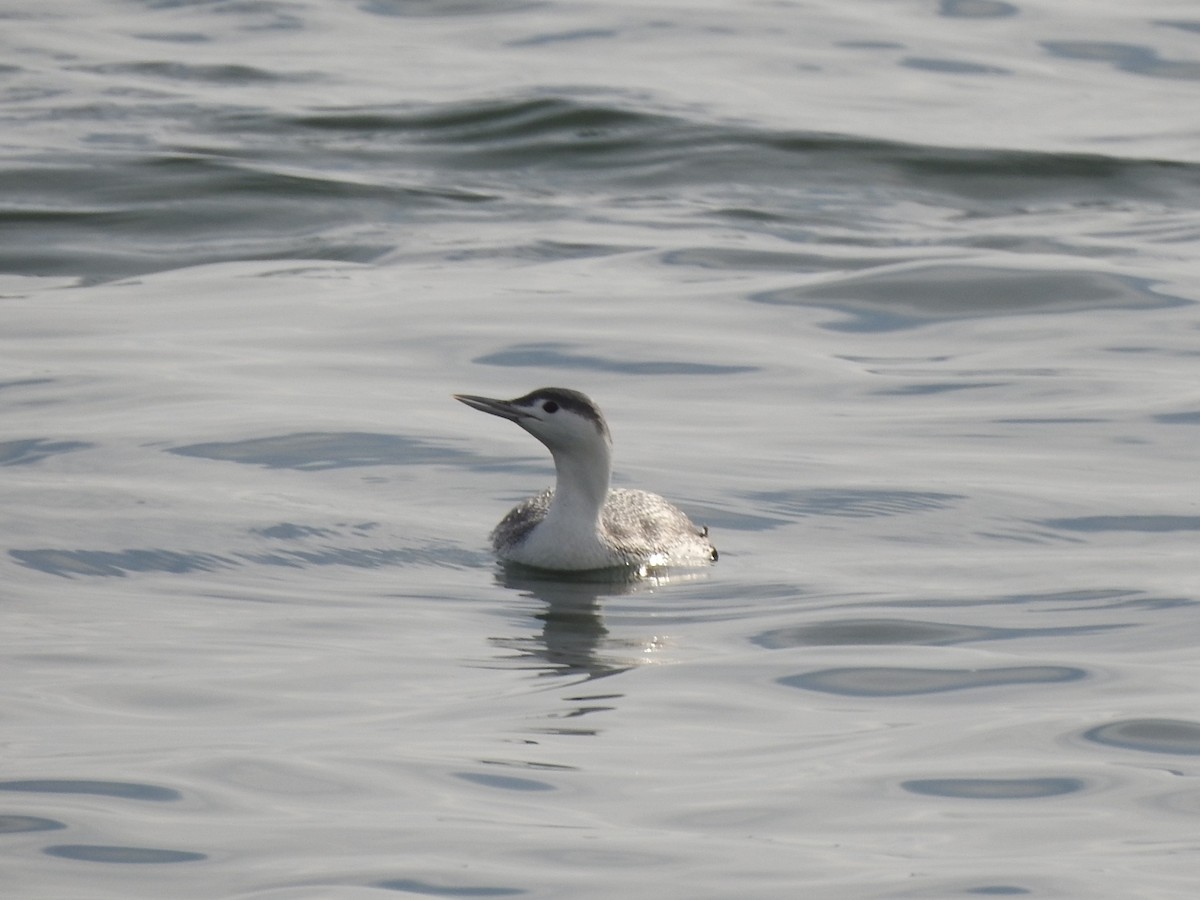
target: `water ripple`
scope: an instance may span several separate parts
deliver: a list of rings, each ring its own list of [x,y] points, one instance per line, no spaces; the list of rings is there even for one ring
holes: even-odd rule
[[[42,461],[50,456],[93,448],[94,443],[79,441],[53,441],[45,439],[26,439],[0,442],[0,466],[26,465]]]
[[[82,794],[106,796],[119,798],[160,802],[179,801],[183,796],[176,790],[160,786],[147,784],[91,780],[63,779],[0,780],[0,791],[66,794]]]
[[[1161,58],[1154,49],[1146,46],[1115,42],[1091,41],[1043,41],[1042,45],[1050,54],[1063,59],[1106,62],[1121,71],[1158,78],[1200,80],[1200,63],[1189,61],[1168,60]]]
[[[0,834],[8,834],[66,829],[67,824],[56,820],[33,816],[0,814]]]
[[[1194,531],[1200,530],[1200,516],[1168,515],[1112,515],[1078,517],[1044,520],[1040,524],[1053,529],[1094,533],[1116,531],[1156,533]]]
[[[869,518],[911,514],[947,508],[966,498],[962,495],[938,492],[878,489],[838,488],[746,492],[742,496],[757,510],[793,518],[804,518],[814,516],[830,516],[848,518]]]
[[[1186,424],[1191,425],[1200,424],[1200,410],[1173,413],[1165,413],[1154,416],[1154,420],[1166,424]]]
[[[869,697],[907,696],[1006,685],[1063,683],[1083,679],[1088,675],[1084,669],[1061,666],[1017,666],[991,669],[927,669],[896,667],[852,667],[828,669],[779,678],[779,683],[792,687],[848,696]]]
[[[554,791],[556,787],[550,783],[533,779],[487,773],[459,772],[455,774],[458,778],[492,788],[505,790],[529,792]]]
[[[916,327],[933,321],[1047,312],[1111,309],[1153,309],[1188,304],[1187,300],[1158,292],[1150,280],[1100,271],[1076,270],[1040,271],[957,264],[921,263],[882,267],[864,273],[818,278],[793,287],[758,292],[751,300],[772,305],[826,307],[851,315],[850,320],[825,325],[834,330],[861,332],[884,332]]]
[[[1200,180],[1200,165],[1079,153],[958,149],[883,141],[848,134],[790,131],[676,115],[585,97],[525,93],[444,103],[341,106],[299,113],[224,105],[198,99],[126,101],[107,96],[54,110],[56,118],[98,141],[118,121],[130,124],[121,151],[105,145],[102,167],[87,149],[43,159],[16,161],[1,174],[0,266],[11,273],[73,275],[99,280],[225,260],[296,258],[373,262],[410,245],[414,222],[477,224],[481,215],[496,223],[533,222],[545,229],[568,218],[603,219],[628,227],[614,243],[628,244],[648,203],[659,221],[682,215],[725,231],[733,217],[746,228],[773,231],[821,259],[818,271],[843,271],[841,257],[828,258],[822,236],[823,207],[837,196],[839,230],[857,219],[854,236],[839,239],[842,248],[874,248],[874,265],[912,257],[906,241],[890,227],[876,235],[881,208],[895,205],[947,209],[972,217],[1027,212],[1025,203],[1071,208],[1128,202],[1192,212]],[[956,278],[998,289],[988,302],[1012,310],[1011,289],[1025,307],[1040,308],[1062,293],[1138,308],[1165,301],[1106,272],[1039,276],[1022,270],[1007,276],[946,265],[918,276],[943,286]],[[148,60],[96,72],[97,79],[138,77],[197,84],[284,83],[306,78],[240,66],[212,66]],[[967,232],[944,241],[1022,249],[1059,242],[1058,252],[1086,256],[1097,248],[1061,240],[1061,232],[1032,235],[1026,226],[1018,237]],[[994,67],[963,61],[912,58],[909,66],[990,74]],[[868,295],[916,287],[885,273],[859,284]],[[761,302],[809,303],[808,286],[759,293]],[[1187,77],[1186,64],[1159,61],[1140,69],[1167,77]],[[924,321],[938,312],[923,305],[915,312],[899,303],[901,319]],[[453,241],[451,254],[480,250],[480,241]],[[854,281],[828,285],[855,294]],[[134,131],[140,120],[153,124],[144,135]],[[154,140],[163,132],[177,135],[173,142]],[[976,288],[955,296],[980,296]]]
[[[577,370],[616,372],[629,375],[726,375],[758,371],[756,366],[730,366],[678,361],[640,361],[609,359],[567,350],[570,345],[558,343],[534,343],[517,345],[505,350],[484,355],[473,360],[476,364],[515,367],[557,368]]]
[[[187,574],[201,572],[215,572],[248,564],[292,568],[304,568],[316,566],[344,566],[363,569],[432,565],[474,567],[490,557],[451,545],[432,544],[422,547],[393,548],[385,547],[339,547],[331,546],[253,550],[236,549],[223,554],[198,551],[149,548],[114,550],[63,549],[53,548],[10,549],[8,555],[22,566],[48,574],[63,577],[85,576],[122,577],[137,573]]]
[[[1005,0],[941,0],[939,8],[939,14],[946,17],[968,18],[972,19],[999,18],[1015,16],[1019,13],[1019,7]]]
[[[806,646],[868,646],[891,645],[926,646],[951,646],[971,642],[1043,637],[1063,637],[1097,633],[1129,626],[1118,624],[1091,626],[1033,628],[1008,628],[898,619],[875,618],[834,620],[767,631],[752,638],[753,643],[768,649],[778,649]]]
[[[208,858],[207,854],[190,851],[154,848],[105,845],[75,844],[45,846],[43,852],[47,855],[80,861],[139,865],[146,864],[164,864],[202,861]]]
[[[1155,753],[1200,755],[1200,722],[1160,718],[1122,720],[1095,727],[1084,733],[1083,737],[1094,742],[1123,748]]]
[[[1038,778],[946,778],[909,780],[902,783],[901,788],[916,794],[965,799],[983,799],[996,800],[1045,798],[1079,792],[1087,788],[1087,782],[1081,779],[1066,777],[1042,777]]]
[[[135,75],[174,80],[206,82],[220,84],[247,84],[257,82],[272,82],[282,80],[315,80],[315,73],[307,76],[283,75],[252,66],[235,64],[213,65],[190,65],[175,61],[139,61],[124,63],[113,63],[82,67],[82,71],[103,75]]]
[[[481,897],[506,897],[529,893],[524,889],[518,888],[454,885],[437,885],[416,879],[404,878],[378,882],[373,886],[383,889],[431,896],[476,898]]]
[[[21,565],[44,573],[65,577],[78,576],[124,576],[130,573],[162,572],[174,574],[216,571],[234,564],[230,559],[214,554],[157,548],[129,549],[116,551],[75,549],[36,548],[8,550],[9,556]]]
[[[306,432],[227,442],[210,442],[170,448],[168,452],[179,455],[275,468],[286,468],[310,471],[354,467],[392,465],[418,465],[476,458],[468,452],[424,440],[397,435],[354,432]]]

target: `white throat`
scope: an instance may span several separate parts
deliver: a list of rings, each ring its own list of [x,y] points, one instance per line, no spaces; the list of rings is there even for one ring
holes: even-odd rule
[[[602,539],[601,515],[608,494],[611,471],[611,454],[606,442],[587,448],[587,452],[551,450],[556,468],[556,483],[553,498],[544,518],[527,537],[514,558],[531,565],[553,568],[600,568],[613,565],[612,551]]]
[[[600,516],[609,488],[611,473],[611,453],[607,445],[602,443],[581,452],[552,451],[556,469],[556,486],[553,500],[546,517],[546,523],[553,522],[556,527],[573,532],[577,529],[594,533],[600,524]]]

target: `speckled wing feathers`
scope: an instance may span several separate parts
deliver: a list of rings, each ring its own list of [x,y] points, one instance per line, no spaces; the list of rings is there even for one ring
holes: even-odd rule
[[[602,512],[602,525],[608,541],[614,546],[633,553],[642,561],[658,556],[680,561],[712,560],[713,549],[702,533],[684,513],[657,495],[640,490],[616,489],[610,492]]]
[[[490,534],[494,551],[501,552],[504,548],[517,545],[544,519],[553,497],[553,489],[548,489],[523,501],[507,513]]]
[[[709,562],[716,559],[716,551],[706,536],[706,529],[700,529],[681,511],[657,495],[644,491],[618,488],[610,490],[602,511],[600,538],[615,556],[634,566],[657,558],[666,562],[687,563]],[[548,489],[522,502],[508,513],[492,532],[493,547],[498,551],[517,545],[545,518],[553,497],[553,489]]]

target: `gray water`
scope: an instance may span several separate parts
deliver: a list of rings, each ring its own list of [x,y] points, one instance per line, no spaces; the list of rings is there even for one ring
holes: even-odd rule
[[[5,896],[26,898],[727,897],[1190,897],[1198,888],[1200,776],[1200,487],[1200,20],[1192,3],[1124,0],[630,4],[427,2],[49,2],[0,14],[0,623],[0,856]],[[517,428],[452,402],[452,391],[510,397],[550,384],[585,390],[603,407],[616,438],[616,484],[660,491],[709,527],[722,557],[712,569],[619,583],[505,572],[489,555],[486,534],[511,504],[552,481],[545,451]]]

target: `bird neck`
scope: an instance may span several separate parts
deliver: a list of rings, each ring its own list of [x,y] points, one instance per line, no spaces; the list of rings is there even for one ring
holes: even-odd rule
[[[556,470],[556,487],[551,505],[546,517],[561,526],[569,527],[573,524],[593,528],[599,523],[600,514],[608,494],[611,472],[611,454],[607,445],[601,445],[586,454],[553,453]]]

